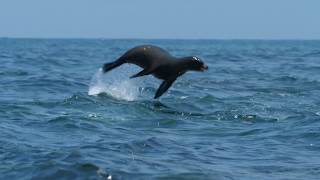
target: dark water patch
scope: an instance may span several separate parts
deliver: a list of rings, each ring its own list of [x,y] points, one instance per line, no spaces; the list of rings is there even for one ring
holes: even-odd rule
[[[300,56],[303,57],[320,57],[320,51],[318,50],[313,50],[313,51],[306,53]]]
[[[29,75],[29,72],[21,70],[16,70],[18,71],[10,71],[0,72],[0,76],[25,76]]]

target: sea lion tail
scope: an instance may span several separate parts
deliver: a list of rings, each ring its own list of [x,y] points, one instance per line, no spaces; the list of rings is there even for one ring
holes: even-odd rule
[[[103,73],[105,73],[123,64],[124,63],[126,63],[121,59],[119,59],[113,62],[107,63],[106,62],[103,66]]]

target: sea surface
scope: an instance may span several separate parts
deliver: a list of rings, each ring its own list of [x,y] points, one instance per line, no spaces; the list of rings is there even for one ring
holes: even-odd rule
[[[288,179],[319,179],[320,175],[320,41],[232,40],[174,40],[94,39],[19,39],[1,38],[0,43],[0,179],[140,179]],[[140,44],[151,44],[159,46],[178,57],[193,55],[200,56],[209,67],[208,72],[188,72],[177,80],[169,90],[158,100],[152,99],[161,81],[151,76],[129,79],[130,76],[141,70],[138,66],[126,65],[105,74],[100,73],[103,63],[113,61],[128,49]]]

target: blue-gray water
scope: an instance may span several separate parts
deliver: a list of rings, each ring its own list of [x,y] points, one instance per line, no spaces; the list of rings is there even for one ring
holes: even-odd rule
[[[92,40],[0,39],[0,179],[105,179],[112,177],[112,179],[317,179],[320,175],[320,41],[196,40]],[[130,48],[142,44],[152,44],[160,46],[177,56],[198,55],[209,65],[209,72],[191,72],[183,75],[158,102],[152,99],[160,81],[151,77],[143,77],[131,80],[127,77],[139,71],[138,67],[127,65],[104,75],[98,72],[102,64],[113,60]]]

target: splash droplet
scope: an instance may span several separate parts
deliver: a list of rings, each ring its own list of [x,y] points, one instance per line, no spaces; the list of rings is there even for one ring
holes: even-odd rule
[[[133,101],[137,99],[141,93],[142,88],[142,79],[140,78],[130,79],[130,74],[131,74],[135,73],[130,71],[140,71],[136,69],[138,68],[128,68],[127,66],[123,65],[123,66],[111,71],[105,74],[102,72],[102,68],[99,69],[92,78],[91,81],[89,88],[88,95],[97,95],[103,93],[105,93],[115,98],[129,101]]]

